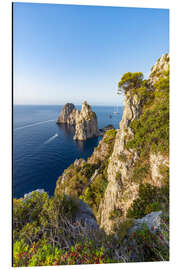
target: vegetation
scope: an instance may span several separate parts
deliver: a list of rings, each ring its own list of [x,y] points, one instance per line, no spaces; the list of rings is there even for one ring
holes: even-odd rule
[[[122,216],[122,210],[120,209],[115,209],[111,211],[110,214],[109,219],[112,220],[116,219],[117,218]]]
[[[129,209],[128,212],[127,217],[132,218],[141,218],[147,214],[152,212],[153,211],[157,211],[161,210],[168,211],[169,201],[169,190],[167,186],[165,186],[162,188],[155,187],[149,184],[140,184],[139,189],[139,197],[135,200],[134,200],[132,205]]]
[[[116,135],[116,130],[114,129],[109,129],[111,130],[107,130],[105,134],[105,137],[104,142],[107,144],[109,144],[113,143]]]
[[[105,159],[100,159],[96,158],[93,163],[88,161],[83,163],[79,166],[72,165],[64,171],[65,181],[62,181],[62,175],[58,180],[58,184],[55,191],[55,194],[63,194],[65,193],[73,196],[78,197],[88,204],[93,211],[95,215],[97,214],[99,207],[101,201],[103,197],[108,183],[107,178],[107,174],[108,160],[113,150],[115,140],[116,132],[115,128],[110,130],[107,130],[102,140],[106,145],[103,154],[105,150]],[[98,169],[98,174],[90,184],[90,178],[94,175],[96,169]],[[100,144],[94,151],[99,153],[100,149]]]
[[[168,155],[169,149],[169,72],[165,72],[163,77],[160,77],[158,81],[154,86],[156,88],[151,90],[152,94],[148,94],[149,99],[145,103],[143,107],[143,112],[138,120],[132,121],[131,126],[134,133],[133,139],[127,142],[127,148],[133,148],[140,152],[141,156],[145,156],[146,153],[153,152],[160,152]]]
[[[94,214],[98,214],[97,213],[101,199],[103,198],[108,182],[104,175],[105,174],[98,174],[98,175],[95,179],[93,183],[87,187],[84,193],[80,198],[82,198],[84,202],[85,202],[90,206],[94,213]]]
[[[134,89],[137,89],[141,87],[143,79],[143,74],[140,72],[130,73],[132,72],[128,72],[124,74],[121,79],[119,83],[118,84],[118,93],[123,93],[123,91],[126,95],[127,94],[129,90],[130,91]]]
[[[82,162],[78,165],[73,164],[67,168],[58,180],[54,197],[49,197],[47,193],[33,192],[29,197],[13,200],[13,266],[67,265],[80,264],[146,261],[156,261],[169,260],[169,222],[168,218],[169,196],[169,168],[165,165],[159,165],[162,186],[158,187],[148,184],[150,177],[150,169],[149,158],[150,153],[160,153],[164,156],[169,155],[169,71],[162,73],[156,70],[152,76],[159,76],[159,80],[149,88],[148,81],[143,79],[143,74],[139,72],[134,73],[128,72],[123,75],[118,85],[118,92],[128,96],[135,95],[141,105],[142,113],[139,118],[131,122],[132,137],[128,133],[125,139],[127,149],[136,151],[138,157],[126,181],[122,182],[121,171],[117,171],[115,179],[121,186],[122,195],[120,199],[127,202],[132,195],[123,183],[130,185],[135,182],[139,188],[139,197],[132,202],[125,218],[122,208],[115,208],[110,213],[109,218],[115,227],[109,236],[102,229],[90,227],[86,224],[77,220],[76,216],[78,212],[80,204],[79,198],[89,205],[97,217],[98,211],[108,184],[107,171],[109,160],[115,143],[116,129],[107,130],[103,138],[104,150],[100,144],[95,150],[94,159]],[[161,217],[161,226],[156,230],[150,229],[144,224],[141,229],[130,233],[130,229],[135,224],[135,219],[143,217],[153,211],[160,211],[167,214]],[[125,163],[129,157],[122,152],[117,156],[118,160]],[[97,154],[101,155],[101,149],[104,154],[103,158]]]
[[[126,162],[127,160],[127,158],[125,154],[124,153],[120,153],[119,155],[118,153],[118,159],[122,162]]]
[[[144,254],[142,260],[168,260],[168,236],[167,223],[160,234],[151,235],[150,232],[140,232],[136,237],[137,244],[134,246],[134,241],[128,233],[128,229],[133,225],[133,220],[130,219],[118,225],[116,234],[106,235],[103,230],[96,229],[92,229],[82,223],[75,220],[76,212],[78,209],[78,200],[65,196],[55,196],[50,199],[46,193],[33,192],[29,198],[25,199],[14,199],[13,204],[13,239],[14,243],[13,248],[13,266],[18,267],[22,266],[61,265],[84,264],[95,264],[121,262],[136,261],[136,258],[131,256],[138,249],[139,254]],[[152,247],[149,252],[148,246],[147,246],[150,240]],[[154,256],[150,256],[153,247]],[[161,246],[159,242],[161,240]]]

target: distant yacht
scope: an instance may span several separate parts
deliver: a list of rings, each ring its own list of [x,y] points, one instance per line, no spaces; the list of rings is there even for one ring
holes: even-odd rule
[[[117,105],[117,110],[114,106],[114,110],[113,114],[120,114],[118,111],[118,107]]]

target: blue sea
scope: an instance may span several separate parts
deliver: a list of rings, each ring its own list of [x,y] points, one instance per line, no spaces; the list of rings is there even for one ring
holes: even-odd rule
[[[77,159],[82,158],[86,159],[92,154],[94,149],[98,144],[102,137],[94,138],[83,142],[73,140],[73,131],[64,124],[58,125],[57,126],[56,121],[60,113],[63,106],[48,106],[40,105],[34,106],[14,105],[13,124],[13,197],[18,198],[24,196],[24,194],[36,189],[44,189],[49,195],[53,195],[57,180],[64,170]],[[118,107],[119,114],[113,115],[111,119],[109,116],[114,111],[114,107],[98,106],[92,106],[92,110],[96,112],[98,119],[98,127],[101,128],[111,123],[115,128],[119,128],[119,123],[122,117],[123,107]],[[81,106],[76,106],[76,108],[81,109]]]

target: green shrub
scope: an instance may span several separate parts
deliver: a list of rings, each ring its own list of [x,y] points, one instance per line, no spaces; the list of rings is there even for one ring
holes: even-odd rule
[[[127,158],[125,154],[124,153],[120,153],[119,155],[118,153],[118,160],[120,160],[122,162],[126,162],[127,160]]]
[[[169,149],[169,72],[165,72],[164,76],[159,78],[158,82],[154,85],[155,89],[148,92],[148,96],[151,97],[150,100],[146,101],[143,107],[143,113],[137,121],[137,119],[131,122],[131,127],[135,135],[133,139],[128,141],[126,145],[127,148],[133,148],[142,153],[144,152],[149,153],[150,151],[155,152],[168,153]]]
[[[139,189],[139,197],[135,200],[133,202],[131,206],[128,210],[127,216],[130,218],[141,218],[147,214],[153,211],[158,211],[163,209],[167,210],[167,209],[169,202],[169,191],[168,186],[165,186],[161,188],[155,187],[149,184],[140,184]]]
[[[150,231],[145,223],[143,224],[141,229],[137,230],[138,231],[133,232],[132,236],[129,237],[129,239],[133,239],[133,242],[129,242],[128,249],[130,252],[128,255],[135,253],[138,255],[139,259],[138,261],[146,261],[144,262],[153,261],[168,261],[169,259],[169,228],[167,224],[163,221],[162,220],[160,229],[155,232],[153,226]],[[135,243],[136,244],[132,244],[130,243]]]
[[[115,219],[122,216],[122,214],[123,214],[121,209],[115,209],[111,211],[109,217],[110,220],[114,220]]]
[[[114,129],[110,129],[112,130],[107,130],[105,134],[104,142],[108,144],[109,144],[113,143],[116,135],[116,130]]]
[[[86,189],[83,196],[81,197],[84,201],[85,202],[90,206],[95,214],[97,213],[101,199],[103,198],[108,182],[104,176],[103,174],[98,174],[98,175],[95,179],[93,183],[88,187]]]

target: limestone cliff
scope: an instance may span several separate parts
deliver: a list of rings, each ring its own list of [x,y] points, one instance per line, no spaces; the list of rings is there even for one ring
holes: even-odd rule
[[[83,160],[76,160],[62,175],[57,182],[56,193],[62,192],[80,197],[90,206],[94,213],[100,226],[108,233],[112,232],[117,224],[124,222],[128,217],[140,218],[154,211],[167,210],[168,200],[168,178],[169,166],[168,133],[169,109],[168,105],[169,97],[169,83],[168,78],[169,60],[169,56],[167,55],[161,57],[153,67],[148,80],[141,81],[137,88],[125,92],[124,109],[123,116],[118,130],[113,129],[107,130],[102,139],[87,162]],[[92,133],[87,129],[85,129],[85,123],[91,121],[93,113],[89,105],[84,102],[81,112],[70,112],[77,113],[75,138],[87,138],[87,134],[93,134],[97,132],[96,127]],[[73,118],[68,117],[67,122],[71,120]],[[94,122],[97,119],[93,116]],[[127,74],[131,80],[131,75]]]
[[[99,135],[97,119],[95,112],[93,112],[91,107],[86,101],[84,102],[83,102],[81,111],[78,111],[73,104],[69,103],[66,104],[63,109],[57,121],[58,125],[60,123],[66,123],[70,125],[74,126],[75,130],[74,140],[87,140],[87,139],[95,137]]]
[[[68,123],[69,119],[69,115],[70,116],[72,112],[75,108],[74,104],[70,103],[67,103],[63,108],[61,113],[57,121],[57,123]]]
[[[100,226],[104,228],[109,233],[113,228],[114,220],[109,217],[115,212],[119,214],[116,215],[122,220],[126,217],[128,209],[130,208],[134,200],[136,200],[139,196],[139,181],[132,181],[132,177],[135,165],[139,158],[138,150],[128,149],[125,143],[134,136],[133,131],[130,126],[133,120],[138,120],[144,109],[143,106],[143,99],[139,98],[136,94],[127,93],[125,96],[123,117],[120,123],[120,130],[117,131],[113,152],[111,156],[107,171],[108,177],[108,184],[102,201],[99,208],[98,215],[98,219],[100,223]],[[159,170],[160,166],[169,166],[168,155],[164,155],[160,153],[150,153],[147,159],[149,168],[147,176],[142,179],[141,183],[149,183],[154,186],[158,187],[162,187],[164,183],[162,179],[163,177]],[[154,85],[163,74],[168,70],[169,62],[169,56],[164,54],[153,67],[148,82],[149,89],[154,87]]]

